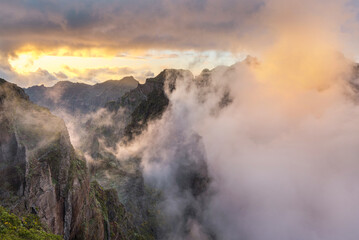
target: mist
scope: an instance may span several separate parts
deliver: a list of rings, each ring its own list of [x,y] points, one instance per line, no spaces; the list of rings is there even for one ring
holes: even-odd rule
[[[186,75],[176,81],[175,91],[170,91],[166,85],[169,106],[160,119],[150,121],[146,130],[129,142],[112,143],[110,147],[100,141],[100,147],[113,154],[120,163],[136,158],[140,158],[140,164],[145,184],[161,192],[162,198],[159,207],[163,220],[161,228],[161,239],[226,239],[275,240],[279,239],[304,240],[359,240],[359,211],[356,207],[359,201],[359,159],[359,113],[353,68],[355,64],[345,52],[342,24],[347,23],[353,16],[346,1],[294,1],[268,0],[247,23],[252,30],[241,38],[248,51],[257,55],[230,66],[220,66],[210,70],[205,70],[198,76]],[[81,116],[81,124],[73,116],[58,112],[65,120],[75,147],[81,146],[86,132],[82,125],[90,119],[98,125],[109,125],[124,128],[127,124],[117,120],[107,111],[101,110],[88,116]],[[85,155],[89,164],[95,164],[90,155]]]
[[[324,18],[312,14],[321,7],[318,1],[311,5],[308,0],[300,4],[285,4],[281,1],[269,1],[279,15],[264,16],[274,24],[276,35],[258,59],[251,58],[229,67],[218,67],[210,71],[205,71],[195,79],[187,78],[177,80],[175,92],[167,92],[171,104],[161,119],[151,123],[147,130],[130,145],[131,151],[141,154],[145,182],[161,190],[165,197],[162,208],[170,230],[164,239],[249,239],[253,240],[272,239],[323,239],[328,240],[359,239],[359,231],[356,225],[359,220],[359,211],[356,207],[359,199],[358,176],[359,109],[355,100],[356,94],[350,82],[354,80],[352,73],[353,63],[338,52],[341,43],[334,30],[345,17],[340,11],[342,3],[329,1],[324,16],[334,16],[326,23]],[[189,171],[201,166],[208,170],[208,186],[198,197],[189,189],[182,189],[184,179],[177,177],[184,163]],[[195,213],[189,217],[182,214],[189,205],[195,209]],[[288,10],[286,15],[297,12],[285,20],[280,10]],[[185,156],[177,155],[179,151],[189,153]],[[178,226],[184,226],[181,233]],[[119,151],[126,151],[119,146]]]
[[[354,100],[354,94],[349,85],[342,65],[338,68],[337,77],[331,76],[333,80],[327,81],[323,89],[321,81],[311,86],[293,83],[294,88],[278,85],[275,81],[267,82],[257,76],[262,67],[252,59],[229,67],[222,67],[212,70],[207,86],[197,84],[200,78],[177,81],[176,90],[169,95],[170,107],[161,119],[153,122],[144,133],[125,149],[142,154],[142,163],[145,179],[147,183],[163,191],[165,198],[162,206],[168,221],[177,226],[182,225],[178,219],[186,220],[186,239],[210,239],[214,236],[218,239],[357,239],[359,235],[356,224],[359,219],[359,212],[354,208],[359,199],[358,177],[356,173],[359,167],[358,156],[358,124],[359,110]],[[192,171],[197,167],[208,168],[210,181],[209,187],[198,197],[188,189],[182,189],[184,178],[178,178],[178,171],[183,174],[180,165],[187,165],[186,171]],[[196,208],[196,213],[192,219],[181,216],[188,205]],[[220,105],[221,101],[229,90],[230,100],[227,105]],[[174,229],[169,239],[185,239]],[[119,146],[119,157],[126,151]],[[177,152],[187,153],[186,157]]]

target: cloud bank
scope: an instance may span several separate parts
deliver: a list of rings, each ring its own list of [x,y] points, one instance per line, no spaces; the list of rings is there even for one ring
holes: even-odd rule
[[[266,45],[276,34],[276,24],[284,25],[294,20],[302,22],[304,26],[310,27],[318,22],[325,19],[326,25],[331,27],[333,32],[338,33],[343,32],[353,34],[355,30],[355,14],[358,8],[355,2],[336,0],[324,1],[320,0],[312,1],[245,0],[237,1],[228,0],[219,2],[214,0],[177,1],[160,0],[152,1],[117,1],[113,0],[102,2],[89,0],[85,1],[70,1],[66,0],[61,2],[53,1],[2,1],[0,11],[0,26],[3,32],[1,39],[1,51],[6,54],[15,54],[18,49],[31,47],[43,51],[48,51],[63,47],[68,48],[61,54],[69,54],[81,49],[94,49],[92,54],[96,55],[95,49],[102,49],[102,54],[111,53],[111,49],[115,51],[123,49],[187,49],[206,50],[210,49],[225,50],[238,50]],[[287,19],[286,23],[281,21]],[[311,9],[307,8],[310,4]]]
[[[164,195],[163,208],[167,223],[173,223],[164,239],[249,239],[253,240],[272,239],[320,239],[327,240],[358,239],[359,232],[356,226],[359,216],[356,206],[359,198],[358,178],[359,163],[357,159],[358,153],[359,109],[357,105],[355,90],[350,82],[354,81],[352,72],[353,64],[336,51],[342,44],[334,30],[338,22],[319,17],[313,13],[323,6],[307,1],[292,4],[281,1],[271,1],[278,13],[270,16],[276,22],[273,42],[263,52],[260,59],[249,58],[245,61],[229,67],[220,67],[207,71],[195,79],[187,78],[177,81],[175,91],[169,94],[170,106],[161,119],[153,122],[145,132],[130,147],[131,151],[141,154],[145,182],[162,190]],[[179,166],[185,164],[188,172],[200,165],[209,172],[209,188],[197,198],[189,189],[183,192],[183,179],[176,176],[187,176]],[[325,7],[337,21],[346,16],[340,10],[341,3],[329,1]],[[195,214],[182,215],[189,205]],[[197,148],[205,153],[198,159]],[[199,143],[191,140],[198,133]],[[119,152],[127,152],[120,148]],[[182,155],[177,152],[188,153]]]
[[[134,142],[131,150],[136,149],[136,154],[141,153],[145,179],[147,183],[162,190],[165,197],[163,208],[168,223],[173,223],[170,234],[165,239],[212,239],[213,235],[220,239],[334,239],[357,239],[359,235],[356,224],[359,219],[359,212],[355,210],[359,195],[357,172],[359,168],[358,155],[358,127],[359,109],[353,100],[351,91],[344,78],[335,78],[325,89],[313,87],[301,86],[291,92],[280,95],[275,81],[268,83],[257,77],[258,66],[242,63],[228,68],[219,68],[212,71],[211,82],[207,87],[198,87],[191,81],[179,83],[175,92],[170,95],[171,106],[162,119],[150,125],[148,131]],[[195,198],[188,189],[184,193],[181,189],[184,179],[175,177],[180,173],[192,171],[198,164],[205,168],[196,151],[198,145],[203,144],[204,158],[211,180],[209,189],[199,198]],[[232,102],[223,108],[218,107],[224,95],[229,88]],[[196,213],[192,218],[187,218],[182,215],[188,204],[194,208]],[[201,144],[192,140],[194,132],[199,135]],[[181,221],[185,221],[185,228],[178,231]],[[186,171],[179,168],[183,164],[187,166]],[[340,65],[338,75],[343,70]],[[288,94],[293,94],[288,100]]]

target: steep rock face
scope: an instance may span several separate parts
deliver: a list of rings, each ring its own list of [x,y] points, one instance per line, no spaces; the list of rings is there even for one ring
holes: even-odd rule
[[[165,110],[169,103],[168,98],[166,94],[172,92],[175,88],[176,81],[186,78],[193,79],[193,75],[189,70],[166,69],[153,78],[148,78],[144,84],[140,84],[134,89],[125,94],[116,101],[110,101],[105,105],[106,109],[115,114],[112,119],[116,122],[123,122],[125,127],[114,132],[112,131],[114,139],[115,137],[117,142],[123,137],[131,139],[135,135],[137,135],[145,128],[147,121],[160,117]]]
[[[85,161],[76,154],[70,142],[69,136],[64,122],[50,113],[47,109],[38,106],[30,102],[23,90],[15,85],[0,79],[0,182],[0,204],[19,214],[30,212],[36,214],[44,225],[54,233],[63,235],[65,239],[131,239],[132,234],[137,233],[133,229],[125,212],[118,217],[108,218],[109,212],[115,209],[122,209],[117,198],[111,195],[112,200],[107,205],[106,210],[98,203],[101,198],[109,199],[108,192],[100,191],[92,195],[93,190],[89,177]],[[111,238],[111,233],[118,237]],[[124,226],[119,230],[118,225]]]
[[[171,186],[179,189],[180,195],[189,193],[193,195],[187,206],[183,207],[184,212],[175,219],[163,219],[163,216],[158,216],[158,204],[163,201],[163,196],[160,191],[145,184],[141,170],[141,157],[133,157],[124,161],[117,160],[113,154],[116,150],[116,144],[131,144],[146,128],[150,121],[160,119],[170,104],[168,94],[175,90],[177,81],[185,80],[194,81],[193,75],[189,71],[179,70],[165,70],[154,78],[147,79],[146,83],[127,93],[121,98],[116,101],[109,102],[106,106],[110,114],[112,123],[123,123],[121,124],[111,124],[107,126],[96,126],[96,122],[89,123],[88,129],[93,131],[88,143],[84,146],[83,151],[88,150],[95,162],[92,170],[97,180],[105,187],[113,186],[117,189],[126,208],[134,217],[136,225],[147,226],[141,229],[143,233],[165,240],[174,230],[174,226],[181,231],[186,232],[188,223],[194,219],[201,221],[204,193],[208,188],[209,180],[205,157],[200,150],[201,141],[199,137],[191,137],[191,144],[178,146],[176,158],[180,161],[173,164],[173,182],[177,182],[179,186]],[[113,147],[115,151],[107,151]],[[197,151],[196,158],[192,155]]]
[[[88,122],[87,128],[89,135],[82,149],[83,151],[88,153],[97,163],[91,168],[95,178],[104,188],[115,187],[119,194],[121,201],[132,216],[135,224],[142,236],[146,236],[146,240],[156,238],[158,223],[155,214],[156,210],[156,205],[159,199],[159,192],[145,186],[140,166],[141,158],[131,158],[122,163],[117,160],[113,153],[108,151],[108,148],[115,148],[117,143],[124,144],[128,143],[146,127],[149,121],[160,117],[166,109],[169,103],[166,93],[174,90],[176,80],[187,77],[193,78],[193,75],[188,71],[171,69],[162,71],[159,75],[154,78],[147,79],[145,84],[140,84],[134,89],[130,91],[116,101],[112,101],[106,104],[106,110],[110,113],[111,119],[111,124],[107,126],[100,126],[96,125],[96,121]]]
[[[126,77],[120,80],[111,80],[93,85],[91,85],[80,83],[74,83],[67,81],[63,81],[56,83],[53,87],[35,86],[25,89],[25,91],[29,96],[31,101],[37,104],[48,108],[53,111],[57,109],[65,110],[70,113],[88,113],[96,110],[99,108],[104,106],[108,101],[115,100],[123,95],[127,92],[137,87],[138,81],[131,77]]]
[[[1,105],[1,124],[2,128],[1,135],[1,170],[5,183],[1,189],[1,200],[4,205],[9,205],[17,208],[30,210],[38,215],[43,222],[56,234],[63,234],[68,237],[70,231],[69,224],[71,224],[71,191],[69,191],[71,184],[69,172],[71,162],[75,157],[64,123],[59,119],[50,114],[48,110],[39,107],[29,102],[27,97],[21,89],[10,83],[2,82],[0,87]],[[13,176],[7,180],[6,175]],[[15,202],[9,202],[10,199]],[[67,219],[64,216],[69,215]]]
[[[111,101],[106,104],[106,107],[112,111],[115,111],[122,107],[127,108],[131,113],[142,101],[146,101],[148,99],[148,95],[155,91],[161,91],[165,92],[166,90],[173,91],[175,88],[175,84],[177,79],[186,78],[194,78],[191,72],[187,70],[166,69],[153,78],[148,78],[144,84],[140,84],[134,89],[125,94],[121,97],[116,100],[118,101]]]
[[[185,80],[194,81],[193,75],[189,71],[172,69],[163,71],[154,78],[147,79],[145,84],[140,84],[134,89],[126,93],[116,101],[111,101],[106,104],[102,115],[97,113],[96,118],[87,120],[84,127],[88,135],[82,137],[84,141],[80,150],[92,157],[94,165],[91,165],[92,178],[97,180],[101,185],[90,184],[90,198],[97,201],[88,201],[88,206],[76,211],[83,213],[77,218],[84,222],[85,228],[76,224],[77,239],[101,239],[101,236],[124,239],[136,239],[135,236],[150,239],[167,238],[177,229],[182,232],[186,232],[188,223],[194,219],[201,223],[203,200],[203,194],[207,189],[209,181],[205,158],[197,148],[200,144],[200,138],[194,137],[191,141],[192,148],[186,145],[178,145],[178,162],[173,162],[173,182],[177,182],[175,187],[179,189],[179,195],[173,196],[181,198],[184,192],[189,192],[192,197],[187,206],[183,206],[183,213],[175,218],[165,219],[157,214],[161,211],[158,207],[163,200],[165,189],[159,190],[145,184],[142,174],[140,155],[119,161],[115,155],[117,144],[129,144],[146,129],[149,122],[160,118],[170,105],[168,94],[175,90],[177,81]],[[116,204],[110,208],[107,203],[114,203],[117,196],[123,205]],[[198,159],[191,154],[187,154],[187,150],[192,153],[198,151]],[[101,189],[115,188],[117,192]],[[124,225],[123,218],[130,219]],[[108,123],[103,126],[102,122]],[[165,225],[163,221],[169,222]]]
[[[102,148],[101,144],[111,148],[116,148],[116,143],[129,143],[135,136],[140,134],[146,127],[149,121],[161,117],[169,104],[169,100],[166,92],[171,93],[175,88],[175,84],[177,80],[185,78],[193,79],[193,75],[190,71],[184,70],[166,69],[154,78],[150,78],[146,80],[145,84],[140,84],[134,89],[125,94],[116,101],[110,101],[105,106],[105,113],[102,121],[101,117],[95,120],[91,119],[87,122],[85,127],[88,134],[81,150],[88,153],[95,159],[106,159],[106,163],[116,158]],[[98,125],[98,122],[105,122],[109,116],[111,124],[105,125]]]
[[[12,85],[10,85],[4,80],[0,78],[0,111],[1,115],[0,122],[0,180],[2,184],[0,186],[0,200],[9,199],[12,201],[16,201],[16,196],[22,196],[25,191],[25,177],[26,161],[25,146],[19,142],[19,139],[16,133],[13,129],[13,122],[11,118],[4,115],[6,108],[6,102],[8,98],[14,98],[15,96],[24,100],[25,101],[28,99],[22,90]],[[9,94],[5,92],[8,88]]]

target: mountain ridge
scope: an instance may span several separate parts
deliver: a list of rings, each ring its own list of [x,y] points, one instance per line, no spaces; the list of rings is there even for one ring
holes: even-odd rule
[[[137,85],[140,83],[131,76],[123,78],[120,80],[110,80],[92,85],[81,83],[76,83],[68,81],[60,81],[51,87],[46,87],[43,85],[33,86],[25,89],[25,91],[29,96],[31,101],[37,104],[48,108],[53,111],[60,109],[65,110],[69,113],[88,113],[93,112],[103,106],[106,102],[117,99],[127,92],[137,87]]]
[[[50,113],[50,111],[31,102],[23,89],[0,78],[0,182],[0,204],[20,216],[30,213],[37,215],[43,225],[53,233],[62,235],[65,240],[78,239],[110,239],[112,235],[116,239],[135,239],[138,231],[131,221],[131,217],[126,211],[123,205],[119,202],[117,194],[111,189],[104,189],[95,182],[91,181],[86,163],[82,156],[73,148],[64,121]]]

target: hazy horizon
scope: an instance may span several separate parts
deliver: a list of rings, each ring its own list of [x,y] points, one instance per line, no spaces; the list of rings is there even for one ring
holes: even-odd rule
[[[231,65],[241,60],[249,54],[262,60],[263,55],[276,44],[287,30],[305,31],[308,39],[326,38],[336,51],[344,53],[347,58],[355,62],[358,57],[358,15],[359,7],[356,1],[331,0],[301,1],[260,0],[224,1],[219,2],[214,0],[178,1],[163,0],[143,1],[112,0],[108,1],[2,1],[0,5],[2,37],[0,39],[0,76],[24,87],[40,84],[49,86],[60,80],[67,80],[92,84],[110,79],[119,79],[130,74],[143,82],[146,78],[155,76],[165,68],[189,69],[197,76],[203,68],[213,68],[219,65]],[[308,50],[307,54],[315,54]]]

